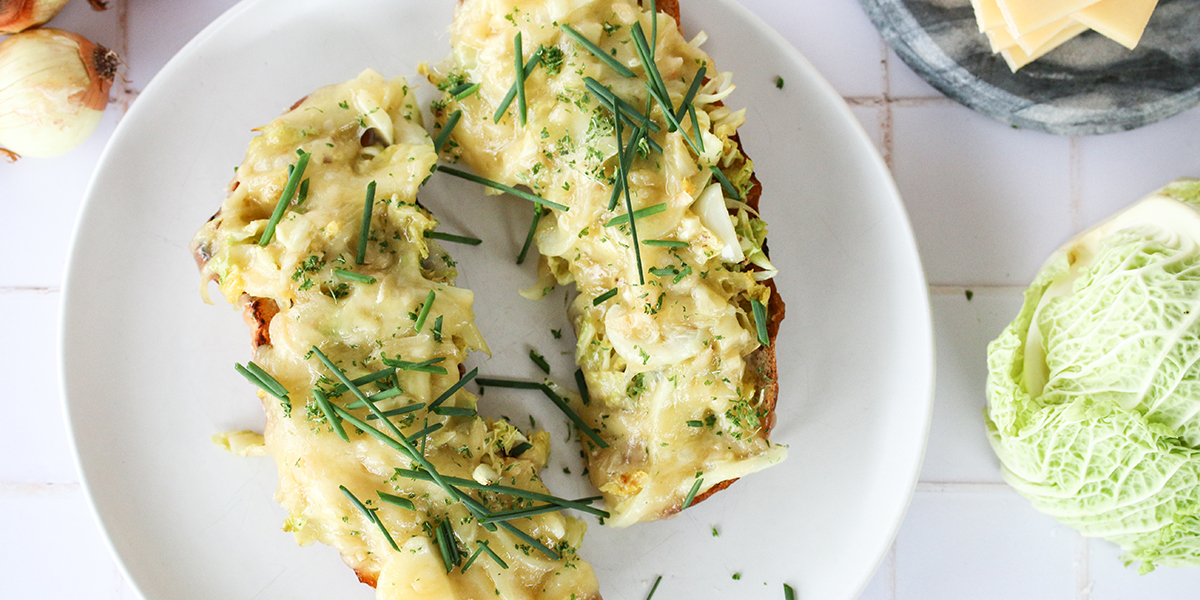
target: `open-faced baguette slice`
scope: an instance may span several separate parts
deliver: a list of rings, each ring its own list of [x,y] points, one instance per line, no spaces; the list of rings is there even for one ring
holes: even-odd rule
[[[582,436],[591,480],[604,494],[614,527],[667,517],[742,477],[783,460],[787,451],[768,440],[778,395],[774,342],[785,308],[771,280],[774,271],[765,250],[766,227],[756,211],[762,189],[736,135],[745,111],[731,111],[721,102],[732,90],[729,79],[699,47],[704,37],[688,42],[678,27],[678,3],[663,2],[657,15],[634,0],[460,0],[451,30],[452,59],[427,70],[431,80],[449,93],[432,107],[440,125],[462,111],[446,151],[485,178],[527,189],[568,208],[539,212],[536,239],[542,256],[540,280],[526,295],[538,295],[556,284],[575,283],[580,293],[570,310],[578,342],[576,353],[591,399],[579,409],[606,442],[605,448]],[[533,65],[515,102],[501,106],[515,87],[517,33],[524,63]],[[649,129],[624,175],[618,164],[636,128]],[[665,91],[679,129],[673,128],[661,101],[650,99],[652,88]],[[622,99],[626,116],[618,121],[604,95]],[[645,40],[644,54],[654,56],[652,69],[644,67],[637,36]],[[619,219],[633,211],[637,233]],[[696,80],[700,88],[689,103],[683,102]],[[527,109],[525,125],[520,118],[522,95]],[[615,193],[628,181],[629,195]]]
[[[362,581],[376,587],[379,599],[460,599],[497,598],[575,600],[600,598],[592,568],[576,555],[586,524],[554,510],[485,525],[487,515],[547,504],[548,493],[538,476],[549,455],[549,438],[543,431],[527,436],[505,422],[480,418],[475,412],[476,397],[460,389],[461,365],[469,350],[487,350],[474,321],[472,292],[454,287],[454,264],[437,244],[425,236],[438,222],[415,201],[418,186],[428,177],[436,159],[415,100],[402,78],[388,82],[369,70],[354,80],[318,90],[269,125],[253,140],[219,213],[196,234],[193,247],[205,281],[215,280],[226,299],[243,304],[255,347],[248,378],[258,381],[266,417],[265,450],[275,459],[281,480],[276,498],[290,514],[284,526],[303,546],[317,540],[337,548]],[[296,193],[272,234],[263,235],[293,168],[300,171],[298,151],[310,154]],[[375,189],[365,253],[359,253],[368,187]],[[356,397],[367,393],[387,423]],[[351,388],[341,381],[366,377]]]

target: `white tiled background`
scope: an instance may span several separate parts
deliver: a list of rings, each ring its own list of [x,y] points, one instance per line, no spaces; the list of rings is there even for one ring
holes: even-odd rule
[[[1068,139],[1012,129],[942,98],[888,51],[855,0],[741,0],[800,49],[845,97],[890,165],[907,204],[928,277],[936,330],[938,376],[936,409],[921,481],[895,544],[862,598],[866,600],[1049,599],[1103,600],[1200,597],[1200,569],[1164,570],[1140,577],[1122,565],[1118,549],[1104,542],[1086,540],[1038,513],[1002,483],[982,430],[985,346],[1017,312],[1023,289],[1047,254],[1075,232],[1180,175],[1200,176],[1200,109],[1141,130],[1095,138]],[[6,226],[0,238],[0,374],[4,432],[0,437],[0,598],[132,599],[138,597],[118,571],[87,508],[70,455],[57,385],[57,314],[67,246],[90,174],[116,123],[147,82],[186,41],[232,4],[235,0],[112,0],[110,11],[94,14],[83,0],[74,0],[53,24],[80,33],[121,53],[127,66],[127,82],[114,87],[114,101],[97,134],[82,147],[61,158],[0,164],[0,205]]]

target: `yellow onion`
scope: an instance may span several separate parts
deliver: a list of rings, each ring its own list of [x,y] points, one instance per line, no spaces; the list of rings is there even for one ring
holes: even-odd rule
[[[42,25],[46,23],[56,16],[68,0],[0,0],[0,34],[11,34]],[[107,9],[107,3],[103,0],[88,0],[95,10],[103,10]]]
[[[15,159],[14,153],[35,157],[54,156],[67,152],[80,144],[95,130],[107,105],[109,92],[119,61],[115,53],[74,33],[48,28],[21,32],[0,43],[0,146],[6,148],[10,159]]]

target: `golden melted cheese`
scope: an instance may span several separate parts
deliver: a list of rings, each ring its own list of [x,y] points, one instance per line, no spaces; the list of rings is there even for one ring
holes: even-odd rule
[[[291,514],[284,526],[303,545],[317,540],[335,547],[364,581],[376,582],[379,599],[480,599],[485,598],[579,600],[599,597],[592,568],[575,554],[587,525],[555,511],[512,523],[563,556],[552,560],[503,529],[490,533],[437,485],[397,475],[396,468],[417,469],[411,459],[345,423],[350,442],[341,441],[314,402],[311,389],[333,392],[334,376],[309,350],[315,345],[353,379],[384,368],[382,358],[416,361],[441,358],[445,374],[398,370],[393,383],[404,392],[379,403],[383,411],[432,400],[459,380],[459,366],[469,350],[487,350],[474,321],[471,292],[453,287],[454,264],[436,243],[424,237],[438,222],[414,201],[419,187],[437,160],[413,96],[402,78],[388,82],[370,70],[348,83],[321,88],[254,138],[219,214],[199,231],[193,244],[203,259],[205,282],[215,278],[225,298],[236,303],[247,297],[272,299],[281,310],[270,322],[270,344],[256,348],[254,360],[289,390],[289,404],[260,393],[266,413],[265,446],[279,468],[278,500]],[[509,424],[465,416],[443,416],[422,409],[392,418],[406,436],[433,424],[443,426],[420,443],[427,458],[442,475],[479,479],[546,493],[538,475],[549,453],[549,438],[543,431],[527,437]],[[297,157],[297,148],[310,153],[307,199],[289,207],[267,246],[257,244]],[[449,519],[459,547],[469,555],[484,541],[507,563],[508,569],[481,555],[466,572],[446,570],[430,527]],[[371,180],[378,183],[365,264],[355,264],[366,187]],[[519,509],[529,502],[490,492],[475,495],[491,510]],[[343,485],[372,509],[401,549],[395,552],[381,531],[341,490]],[[414,320],[430,289],[437,293],[424,327],[417,332]],[[412,500],[415,511],[380,502],[380,491]],[[444,406],[474,408],[477,398],[460,390]],[[375,283],[361,283],[334,275],[336,268],[375,278]],[[218,440],[231,447],[254,445],[239,435]],[[515,458],[508,453],[526,441],[533,445]],[[354,399],[348,392],[331,400],[344,406]]]
[[[755,472],[784,459],[786,450],[769,442],[766,430],[765,374],[747,367],[747,357],[760,348],[750,299],[769,305],[771,289],[761,282],[775,272],[761,249],[767,228],[749,206],[726,197],[709,168],[716,165],[744,194],[754,166],[741,153],[735,137],[745,111],[731,111],[720,102],[733,90],[729,79],[699,47],[704,35],[689,43],[668,15],[652,15],[630,0],[461,0],[451,30],[452,58],[426,72],[445,91],[466,82],[482,85],[477,93],[459,101],[448,95],[433,107],[440,123],[457,109],[464,113],[453,132],[450,153],[484,177],[511,185],[522,185],[570,210],[551,210],[538,224],[536,238],[542,258],[540,283],[526,293],[540,297],[554,284],[575,283],[580,293],[570,310],[578,341],[576,357],[585,374],[592,401],[582,412],[610,445],[602,449],[584,439],[592,482],[603,492],[615,527],[675,514],[700,479],[699,494],[721,482]],[[682,249],[640,245],[646,284],[640,284],[629,226],[608,227],[604,224],[627,211],[623,204],[607,209],[615,179],[618,147],[611,115],[585,88],[584,77],[592,77],[638,109],[648,105],[644,74],[631,39],[631,27],[638,22],[650,38],[657,22],[656,63],[674,105],[678,106],[703,64],[708,78],[694,101],[704,151],[694,154],[682,136],[695,134],[686,116],[683,131],[669,133],[657,105],[651,118],[664,127],[652,136],[663,152],[643,151],[628,176],[634,210],[665,204],[666,209],[636,221],[639,239],[687,242]],[[525,61],[542,45],[545,59],[526,81],[528,123],[521,127],[514,103],[497,123],[492,116],[515,80],[514,35],[522,33]],[[639,75],[628,80],[577,44],[558,25],[567,23]],[[615,287],[618,295],[595,306],[592,301]]]

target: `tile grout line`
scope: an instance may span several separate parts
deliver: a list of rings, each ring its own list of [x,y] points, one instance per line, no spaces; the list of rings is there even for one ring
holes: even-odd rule
[[[1090,554],[1090,546],[1089,539],[1080,534],[1076,533],[1078,553],[1075,568],[1077,591],[1077,600],[1090,600],[1091,596],[1091,586],[1090,579],[1091,575]]]
[[[0,286],[0,294],[34,293],[37,294],[47,295],[61,292],[61,286]]]
[[[78,493],[82,491],[81,483],[77,482],[53,483],[7,482],[0,482],[0,498],[23,498],[53,496]]]
[[[890,172],[894,173],[894,120],[893,105],[891,95],[890,64],[887,43],[880,36],[880,60],[883,94],[881,99],[883,106],[879,116],[881,131],[881,144],[883,148],[883,157],[885,164]]]
[[[1022,292],[1028,287],[1027,285],[1009,284],[991,285],[993,284],[981,284],[977,285],[971,284],[929,284],[927,287],[931,295],[958,295],[963,293],[968,290],[977,293],[981,291],[992,292]]]
[[[1016,493],[1014,489],[1006,483],[984,482],[955,482],[921,481],[917,484],[915,492],[921,493]]]
[[[1070,199],[1069,210],[1072,232],[1077,233],[1082,230],[1082,207],[1083,203],[1082,194],[1082,189],[1080,141],[1080,137],[1070,137],[1069,142],[1069,189]]]
[[[897,543],[894,539],[885,558],[887,599],[892,600],[897,600]]]

